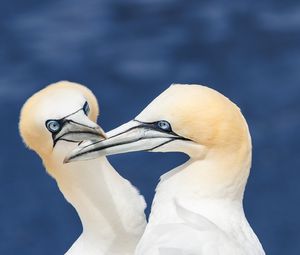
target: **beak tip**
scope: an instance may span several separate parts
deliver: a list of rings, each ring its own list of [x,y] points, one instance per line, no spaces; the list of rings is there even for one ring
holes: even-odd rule
[[[63,164],[67,164],[73,161],[71,156],[66,156],[63,161]]]
[[[100,138],[101,136],[103,139],[107,139],[107,135],[106,134],[100,126],[99,125],[96,129]]]
[[[63,160],[63,164],[65,164],[69,163],[69,158],[67,157]]]

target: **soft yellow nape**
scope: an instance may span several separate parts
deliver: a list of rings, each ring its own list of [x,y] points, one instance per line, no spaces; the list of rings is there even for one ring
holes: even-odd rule
[[[215,90],[200,85],[174,84],[156,98],[134,119],[109,132],[106,139],[96,143],[90,142],[82,144],[72,152],[68,158],[75,161],[88,158],[89,152],[92,160],[95,156],[95,152],[99,156],[116,154],[135,151],[170,152],[181,152],[187,154],[190,158],[187,162],[171,170],[162,176],[156,190],[147,227],[135,251],[138,255],[151,254],[213,254],[220,253],[229,255],[236,254],[265,255],[260,243],[245,217],[242,203],[245,186],[249,175],[251,163],[251,139],[247,124],[239,108],[227,98]]]
[[[64,158],[82,141],[89,139],[101,139],[105,138],[104,132],[96,122],[99,111],[97,100],[91,91],[82,85],[66,81],[62,81],[48,86],[30,97],[22,108],[19,125],[20,133],[26,145],[40,156],[47,171],[56,181],[59,188],[68,202],[75,208],[82,223],[82,233],[65,255],[95,255],[104,254],[127,255],[133,254],[138,241],[143,233],[146,223],[144,212],[145,204],[144,200],[130,182],[121,177],[109,163],[105,156],[89,161],[75,162],[71,164],[64,164]]]
[[[196,85],[178,85],[174,84],[159,96],[135,119],[141,122],[152,122],[160,120],[169,121],[173,132],[182,137],[187,138],[193,141],[171,141],[158,148],[154,151],[179,151],[187,154],[191,157],[186,163],[170,171],[161,177],[161,181],[157,187],[148,223],[144,234],[134,254],[157,254],[166,247],[171,247],[169,254],[231,254],[266,255],[258,239],[246,219],[243,208],[243,195],[251,164],[251,139],[247,124],[239,108],[226,97],[214,90],[204,86]]]
[[[236,194],[243,194],[243,190],[250,171],[252,150],[251,139],[247,124],[239,108],[225,96],[213,89],[201,85],[173,84],[146,107],[135,119],[145,122],[153,122],[159,120],[167,120],[171,124],[173,132],[181,136],[192,140],[194,145],[187,149],[183,149],[184,142],[176,146],[176,142],[170,143],[160,149],[166,151],[180,151],[186,153],[194,160],[202,164],[214,164],[214,166],[207,166],[201,168],[211,170],[196,171],[200,178],[194,178],[191,182],[196,181],[195,185],[201,185],[211,191],[215,186],[216,192],[222,186],[231,186],[239,187]]]
[[[80,92],[88,102],[90,106],[90,110],[89,117],[92,121],[96,122],[99,112],[99,108],[96,97],[94,95],[87,87],[77,83],[66,81],[61,81],[50,85],[49,85],[32,96],[26,101],[22,108],[20,116],[19,127],[20,134],[27,147],[35,151],[43,158],[47,157],[53,150],[51,135],[45,128],[45,119],[42,119],[43,115],[42,111],[47,110],[57,118],[54,114],[55,114],[59,108],[59,112],[63,111],[64,106],[57,105],[53,105],[56,96],[65,97],[66,102],[72,92],[76,93]],[[69,113],[66,108],[66,115]],[[64,117],[62,114],[58,117]],[[49,105],[46,104],[49,100]]]
[[[175,133],[192,140],[211,149],[220,149],[224,150],[227,148],[239,148],[242,142],[249,142],[249,133],[246,121],[237,106],[226,97],[217,91],[205,86],[197,85],[173,84],[150,104],[147,108],[140,113],[136,118],[149,121],[154,121],[158,119],[163,119],[167,114],[168,120],[172,124],[172,128]]]

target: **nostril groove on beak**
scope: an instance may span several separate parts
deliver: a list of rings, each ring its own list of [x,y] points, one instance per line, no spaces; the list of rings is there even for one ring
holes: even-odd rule
[[[73,123],[77,125],[92,129],[96,129],[99,127],[93,127],[80,123],[70,119],[66,120],[66,122],[71,123]]]

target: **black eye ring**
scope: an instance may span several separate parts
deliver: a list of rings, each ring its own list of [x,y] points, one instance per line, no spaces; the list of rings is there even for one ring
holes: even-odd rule
[[[88,115],[90,111],[90,108],[88,102],[86,101],[83,107],[83,112],[84,110],[85,115]]]
[[[47,120],[46,122],[46,126],[49,131],[53,133],[56,133],[60,131],[61,129],[61,125],[59,121],[57,120]]]
[[[164,131],[168,132],[172,132],[171,124],[167,121],[163,120],[157,122],[157,126]]]

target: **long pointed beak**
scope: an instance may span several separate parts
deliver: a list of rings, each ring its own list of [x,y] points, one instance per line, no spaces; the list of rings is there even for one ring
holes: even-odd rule
[[[64,163],[75,161],[94,159],[95,158],[106,155],[110,155],[123,153],[137,151],[149,151],[153,150],[170,142],[177,139],[186,140],[188,139],[181,137],[176,134],[172,132],[165,132],[157,127],[156,123],[146,123],[135,120],[129,122],[107,133],[107,139],[99,141],[86,141],[82,143],[65,158]]]
[[[58,141],[65,141],[77,143],[81,142],[85,140],[98,140],[96,141],[102,140],[107,138],[102,128],[92,121],[85,115],[81,112],[76,113],[62,120],[62,127],[60,131],[52,136],[53,138],[53,148]]]

